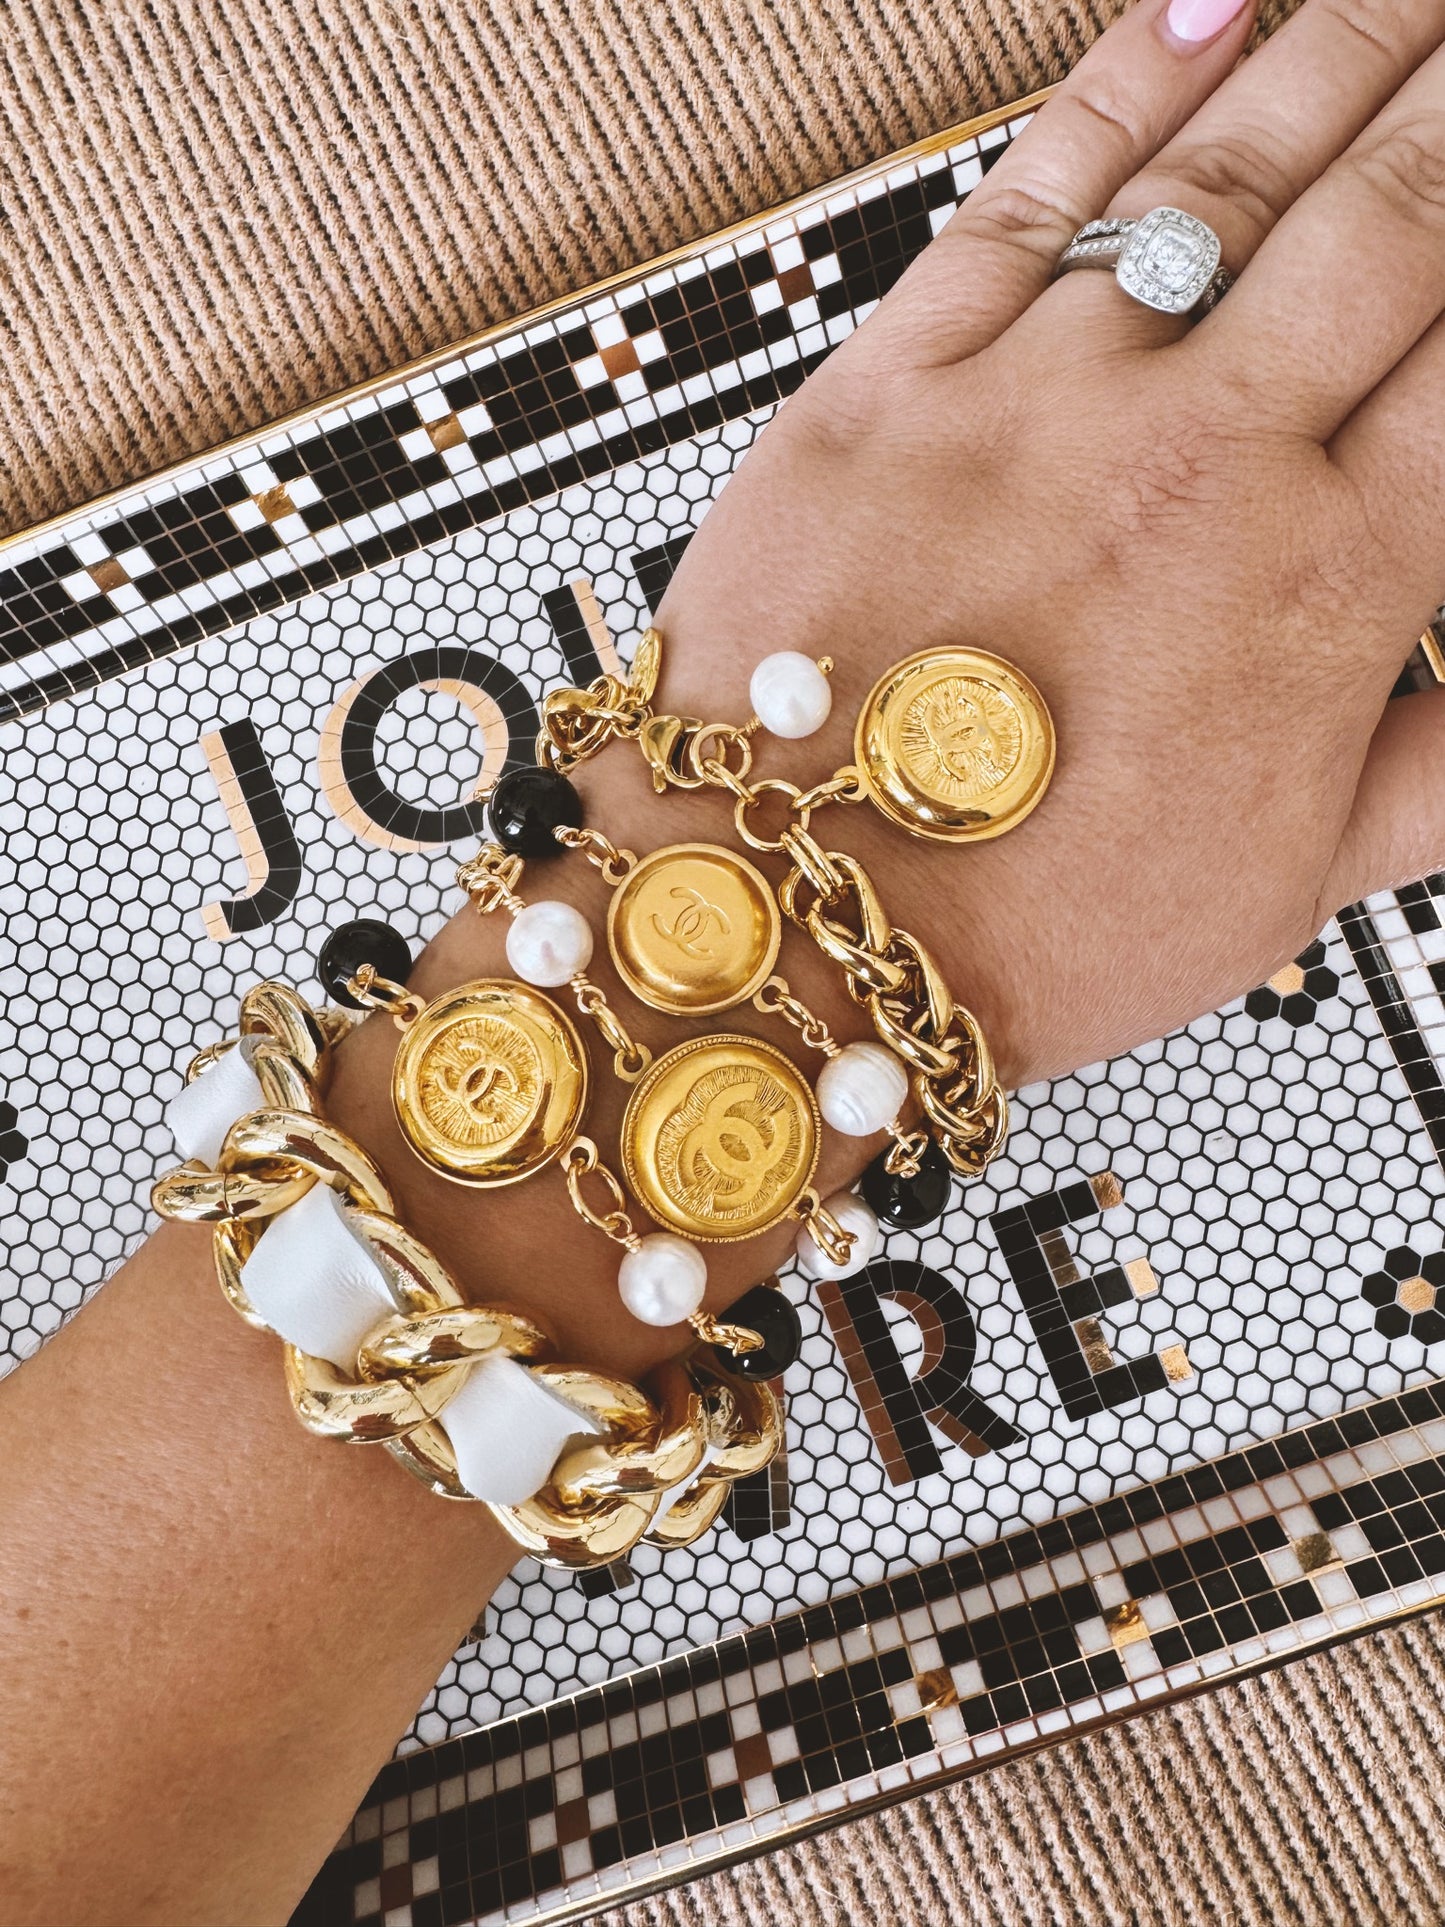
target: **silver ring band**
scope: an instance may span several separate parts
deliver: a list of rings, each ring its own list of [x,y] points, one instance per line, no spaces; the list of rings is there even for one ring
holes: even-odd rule
[[[1234,284],[1235,278],[1222,264],[1222,247],[1218,235],[1203,222],[1181,210],[1162,206],[1139,220],[1111,219],[1093,221],[1080,230],[1058,261],[1055,277],[1088,267],[1113,270],[1120,285],[1131,298],[1156,311],[1176,316],[1209,314]]]

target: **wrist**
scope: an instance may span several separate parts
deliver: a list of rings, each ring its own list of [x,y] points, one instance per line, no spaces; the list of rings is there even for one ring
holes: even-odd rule
[[[328,1101],[328,1113],[376,1159],[397,1198],[398,1214],[434,1251],[471,1302],[514,1308],[534,1316],[553,1335],[561,1354],[632,1379],[686,1342],[686,1327],[648,1328],[631,1317],[617,1296],[622,1247],[582,1221],[571,1206],[560,1160],[538,1170],[525,1182],[482,1188],[453,1181],[428,1168],[416,1155],[397,1122],[391,1099],[392,1070],[400,1037],[389,1016],[374,1011],[338,1047]],[[576,776],[588,822],[621,847],[645,851],[679,842],[733,842],[725,801],[689,793],[655,796],[642,758],[621,745]],[[418,955],[407,988],[424,1002],[478,978],[514,978],[505,950],[509,921],[505,909],[484,917],[468,902]],[[622,986],[599,939],[587,970],[632,1034],[658,1057],[679,1043],[725,1029],[792,1047],[778,1025],[747,1005],[716,1018],[681,1020],[643,1008]],[[721,1312],[791,1257],[798,1225],[789,1220],[746,1242],[706,1245],[706,1311]],[[615,1171],[623,1113],[632,1087],[617,1080],[611,1050],[575,1010],[570,988],[546,992],[573,1018],[589,1060],[590,1100],[583,1128]],[[559,850],[555,856],[528,860],[521,889],[529,905],[553,899],[576,907],[599,935],[607,921],[609,888],[580,854]],[[826,963],[801,944],[789,965],[789,981],[846,1041],[866,1031]],[[851,1184],[880,1144],[849,1142],[826,1132],[815,1187],[823,1196]],[[628,1200],[638,1231],[645,1236],[656,1227]],[[802,1066],[810,1082],[818,1067]]]

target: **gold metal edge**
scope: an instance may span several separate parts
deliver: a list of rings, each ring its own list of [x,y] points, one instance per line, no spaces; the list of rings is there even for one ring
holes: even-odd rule
[[[1410,1622],[1445,1605],[1444,1589],[1428,1600],[1355,1627],[1333,1631],[1278,1654],[1153,1697],[1131,1706],[956,1766],[939,1770],[897,1787],[870,1794],[828,1812],[790,1823],[758,1840],[708,1851],[685,1863],[645,1875],[633,1882],[594,1887],[590,1892],[526,1916],[527,1927],[562,1927],[624,1901],[635,1901],[754,1860],[857,1819],[883,1812],[908,1800],[958,1784],[977,1775],[1125,1723],[1153,1710],[1207,1696],[1219,1687],[1260,1677],[1303,1657],[1342,1646],[1367,1633]]]
[[[0,536],[0,556],[13,547],[62,530],[75,521],[121,503],[146,490],[174,481],[214,461],[232,458],[278,434],[287,432],[526,330],[563,311],[642,282],[661,271],[819,205],[856,186],[864,185],[1041,107],[1055,90],[1050,87],[931,135],[789,199],[570,292],[383,372],[338,390],[317,401],[112,488],[34,523]]]

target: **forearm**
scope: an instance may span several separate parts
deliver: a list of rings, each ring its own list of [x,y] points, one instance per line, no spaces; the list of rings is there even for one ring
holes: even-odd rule
[[[512,1562],[513,1548],[482,1507],[441,1503],[376,1453],[325,1447],[298,1426],[284,1388],[277,1345],[237,1320],[215,1285],[206,1231],[167,1225],[146,1243],[67,1331],[0,1390],[0,1705],[0,1919],[52,1927],[282,1922],[446,1660]]]
[[[151,1238],[55,1343],[0,1388],[0,1703],[0,1916],[6,1923],[281,1922],[516,1552],[484,1507],[439,1501],[378,1452],[318,1442],[298,1425],[283,1384],[280,1347],[236,1318],[216,1285],[207,1230],[168,1225]],[[326,1111],[375,1156],[397,1196],[399,1217],[433,1248],[472,1302],[511,1304],[539,1318],[564,1358],[636,1379],[685,1336],[637,1325],[616,1298],[617,1246],[578,1222],[555,1165],[526,1183],[478,1194],[428,1172],[401,1138],[389,1100],[396,1029],[376,1014],[340,1046]],[[640,757],[621,744],[579,778],[590,820],[635,849],[690,838],[732,839],[725,798],[654,795]],[[419,958],[409,982],[423,997],[484,974],[505,974],[505,914],[483,919],[466,906]],[[709,1306],[722,1308],[786,1258],[796,1226],[709,1253]],[[607,887],[578,856],[527,866],[527,895],[571,897],[601,926]],[[610,1156],[627,1090],[611,1077],[610,1054],[595,1047],[588,1129]],[[794,981],[848,1035],[863,1032],[827,967],[800,942]],[[833,1138],[821,1184],[848,1183],[870,1149]],[[659,1050],[679,1038],[683,1027],[630,1005],[627,1020]],[[83,1787],[86,1811],[72,1838],[56,1826]],[[593,968],[620,1005],[624,996],[600,953]],[[750,1010],[728,1017],[740,1029],[768,1027]]]

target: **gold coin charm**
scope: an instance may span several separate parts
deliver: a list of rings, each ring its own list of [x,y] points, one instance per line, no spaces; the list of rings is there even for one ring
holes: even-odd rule
[[[634,1090],[624,1116],[620,1140],[628,1187],[658,1222],[704,1243],[749,1238],[785,1218],[811,1179],[817,1161],[821,1122],[813,1093],[800,1071],[774,1046],[749,1037],[728,1035],[695,1039],[660,1058]]]
[[[525,985],[502,979],[467,983],[427,1005],[404,1033],[393,1067],[393,1106],[403,1134],[424,1163],[448,1178],[476,1186],[504,1185],[524,1178],[557,1156],[578,1130],[587,1096],[587,1059],[573,1024],[547,996]]]
[[[656,850],[636,865],[613,895],[609,910],[608,941],[613,962],[628,988],[649,1007],[674,1015],[706,1015],[734,1007],[749,1000],[773,972],[781,940],[780,912],[767,878],[744,857],[720,845],[688,844]]]
[[[871,800],[889,818],[917,836],[949,842],[980,840],[1001,835],[1021,822],[1045,795],[1054,767],[1055,733],[1043,696],[1022,672],[990,653],[964,648],[940,648],[909,657],[880,680],[863,705],[856,727],[854,752]]]

